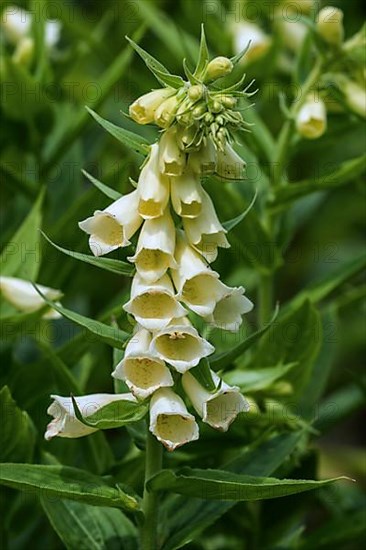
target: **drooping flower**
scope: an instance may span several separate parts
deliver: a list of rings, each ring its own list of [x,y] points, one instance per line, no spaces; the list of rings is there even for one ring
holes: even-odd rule
[[[217,374],[211,371],[212,378],[217,388],[216,391],[211,393],[201,386],[201,385],[191,373],[187,372],[182,376],[182,384],[184,389],[191,401],[193,406],[204,422],[216,429],[227,431],[230,425],[235,419],[239,413],[248,411],[250,407],[248,403],[240,392],[238,387],[228,385],[220,379]]]
[[[132,337],[126,347],[124,357],[116,367],[112,374],[113,378],[124,380],[132,393],[139,399],[145,399],[159,389],[159,388],[173,386],[173,379],[170,371],[163,361],[152,354],[150,350],[150,345],[152,337],[149,331],[145,329],[139,329]]]
[[[108,253],[120,247],[124,247],[130,244],[129,240],[139,228],[143,221],[138,212],[139,194],[136,190],[118,199],[109,206],[103,211],[98,210],[94,212],[94,215],[79,223],[79,227],[88,234],[90,235],[89,244],[91,250],[95,256],[100,256]]]
[[[153,394],[150,404],[150,424],[149,428],[151,432],[170,452],[187,443],[198,439],[199,435],[199,429],[194,416],[188,412],[182,399],[174,392],[170,389],[163,388],[157,391]]]
[[[169,201],[169,177],[162,174],[159,168],[159,144],[155,143],[151,147],[149,159],[143,167],[138,182],[138,191],[139,195],[138,212],[145,219],[155,218],[162,215]]]
[[[257,24],[246,21],[242,21],[233,25],[234,51],[238,53],[244,50],[248,45],[250,40],[250,45],[243,59],[243,63],[254,62],[266,55],[272,43],[271,39]]]
[[[252,310],[253,304],[244,294],[245,291],[243,287],[239,287],[231,288],[224,285],[225,289],[223,295],[217,302],[211,314],[206,317],[206,321],[211,325],[227,331],[236,332],[238,331],[242,322],[242,316]]]
[[[140,97],[129,106],[129,113],[132,119],[139,124],[149,124],[154,122],[155,112],[164,100],[175,94],[175,89],[168,87],[149,92]]]
[[[201,213],[202,205],[202,187],[200,183],[199,176],[192,171],[187,170],[180,176],[171,178],[171,199],[174,210],[180,217],[195,218]]]
[[[339,46],[343,41],[344,37],[343,16],[343,12],[341,9],[331,6],[326,6],[320,10],[317,16],[316,25],[318,32],[325,41],[334,46]]]
[[[227,143],[223,151],[217,151],[217,164],[216,171],[218,175],[225,179],[233,179],[238,180],[243,179],[246,165],[245,161],[239,156],[229,143]]]
[[[49,440],[55,437],[76,438],[85,436],[95,432],[97,429],[86,425],[79,421],[76,417],[71,397],[64,397],[56,395],[50,395],[53,400],[47,411],[48,414],[54,417],[48,425],[45,435],[45,439]],[[136,402],[135,397],[130,393],[124,394],[93,394],[74,398],[82,415],[86,419],[96,413],[106,406],[113,402],[124,401]]]
[[[217,302],[224,296],[227,288],[219,279],[219,274],[211,270],[202,258],[187,242],[184,236],[180,235],[177,242],[176,251],[176,261],[178,268],[172,271],[172,277],[178,293],[178,298],[182,301],[193,311],[197,314],[204,317],[212,314]]]
[[[163,133],[159,143],[159,168],[161,173],[168,176],[180,176],[184,170],[186,162],[186,154],[179,148],[175,128],[170,128]]]
[[[163,128],[167,128],[172,122],[177,111],[179,101],[176,94],[163,101],[157,109],[155,113],[154,119],[157,125]]]
[[[216,150],[213,142],[211,138],[206,138],[205,142],[198,150],[191,153],[189,155],[188,163],[193,172],[200,175],[207,175],[215,172],[216,168],[217,158]]]
[[[168,268],[177,268],[174,257],[175,245],[175,226],[168,209],[161,217],[146,220],[139,235],[135,256],[128,257],[128,260],[135,263],[137,271],[144,280],[148,282],[154,282],[161,278],[166,272]]]
[[[164,328],[170,323],[172,319],[186,314],[184,307],[177,301],[172,283],[168,275],[165,274],[162,278],[153,283],[148,283],[137,273],[134,278],[132,283],[130,300],[123,306],[124,310],[133,315],[138,323],[145,328],[149,330],[159,330]]]
[[[46,303],[30,281],[14,277],[0,276],[0,290],[5,299],[17,309],[22,312],[29,313],[35,312],[45,307]],[[53,301],[59,300],[62,296],[62,292],[58,290],[38,284],[36,286],[45,297]],[[41,316],[45,319],[56,319],[61,317],[60,313],[50,308]]]
[[[316,98],[311,95],[309,95],[300,109],[296,118],[296,124],[297,130],[301,136],[307,139],[316,139],[320,137],[325,133],[327,125],[327,121],[326,108],[323,100],[319,97]]]
[[[187,218],[183,218],[183,226],[189,241],[206,259],[210,263],[216,259],[218,254],[218,247],[228,248],[230,245],[226,237],[226,231],[219,221],[212,201],[206,191],[202,190],[202,210],[199,216],[193,219]]]
[[[154,334],[151,344],[151,351],[161,359],[165,361],[182,374],[191,368],[197,366],[201,359],[208,356],[213,353],[215,349],[210,343],[200,336],[198,332],[189,322],[186,318],[176,319],[165,328]]]

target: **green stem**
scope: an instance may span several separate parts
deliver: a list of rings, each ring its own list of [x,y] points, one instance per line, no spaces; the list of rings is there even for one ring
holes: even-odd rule
[[[259,287],[259,326],[264,326],[269,321],[272,314],[273,300],[273,274],[262,274]]]
[[[158,514],[158,493],[149,492],[146,485],[148,480],[162,468],[162,464],[163,448],[160,442],[152,435],[147,426],[146,447],[145,478],[145,484],[143,498],[143,504],[144,520],[141,532],[141,546],[143,550],[155,550],[158,548],[157,541]]]

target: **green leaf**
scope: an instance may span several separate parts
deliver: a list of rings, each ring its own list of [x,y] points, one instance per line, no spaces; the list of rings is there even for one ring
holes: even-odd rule
[[[0,424],[0,462],[10,461],[15,462],[27,461],[32,459],[35,444],[36,434],[32,421],[26,412],[21,410],[13,399],[8,387],[4,386],[0,392],[0,407],[2,420]]]
[[[100,322],[77,313],[65,308],[58,304],[47,299],[39,290],[35,285],[36,289],[48,305],[60,313],[64,317],[74,322],[96,336],[97,339],[119,349],[123,349],[125,340],[127,340],[130,336],[129,334],[115,327],[112,327]]]
[[[203,358],[196,367],[190,370],[190,372],[196,379],[201,385],[203,387],[210,392],[215,391],[216,387],[212,377],[210,368],[210,364],[207,358]]]
[[[168,74],[160,71],[156,69],[155,70],[151,69],[150,69],[153,73],[157,79],[163,86],[167,86],[172,88],[175,89],[180,89],[178,88],[184,87],[185,83],[183,79],[179,76],[177,75]]]
[[[76,468],[58,465],[19,464],[3,463],[0,470],[0,483],[8,487],[45,497],[69,499],[86,503],[91,505],[121,508],[131,512],[139,511],[140,507],[138,500],[133,496],[124,492],[119,488],[109,486],[103,479],[84,470]]]
[[[298,364],[295,362],[274,367],[254,370],[235,370],[228,373],[224,376],[224,381],[232,385],[236,385],[246,392],[255,392],[262,391],[270,387],[277,381],[282,378]]]
[[[150,145],[148,141],[144,138],[134,133],[116,125],[104,119],[91,109],[86,107],[87,110],[99,124],[121,143],[127,147],[145,156],[149,153],[150,149]]]
[[[161,72],[161,73],[170,74],[166,67],[150,54],[132,40],[127,35],[126,38],[132,47],[140,56],[150,70],[157,70]]]
[[[343,185],[347,185],[352,181],[356,179],[364,173],[366,168],[366,154],[359,157],[342,163],[335,171],[323,176],[319,179],[315,178],[306,180],[275,189],[274,190],[274,197],[271,208],[275,211],[290,205],[295,201],[312,193],[331,190]]]
[[[83,175],[88,178],[91,183],[96,187],[105,195],[109,198],[115,201],[122,197],[122,194],[106,185],[101,182],[96,178],[90,174],[85,170],[82,170]]]
[[[11,240],[5,247],[1,254],[0,258],[1,274],[3,275],[17,277],[34,281],[37,277],[40,265],[40,250],[39,241],[40,237],[38,229],[41,227],[41,210],[45,191],[41,191],[32,209],[16,233]]]
[[[240,62],[247,52],[251,44],[251,42],[249,39],[247,46],[241,51],[230,59],[234,66],[236,65]]]
[[[200,532],[216,521],[220,517],[231,509],[236,504],[232,502],[207,501],[200,499],[194,499],[172,494],[168,495],[164,503],[162,512],[165,517],[170,519],[163,536],[164,542],[162,550],[175,550],[194,538]],[[267,476],[272,474],[289,456],[298,444],[302,436],[301,432],[295,432],[278,435],[261,443],[257,442],[247,449],[233,461],[224,466],[228,471],[256,476]],[[176,510],[180,510],[180,514],[176,514]]]
[[[66,249],[58,245],[51,240],[45,233],[41,231],[44,238],[54,247],[61,252],[73,258],[92,265],[106,270],[119,275],[129,276],[133,276],[134,266],[125,262],[118,260],[106,258],[96,257],[89,255]]]
[[[87,426],[99,429],[105,429],[118,428],[140,420],[148,413],[148,403],[144,402],[117,401],[110,403],[93,414],[85,418],[78,407],[76,400],[72,396],[72,400],[75,414],[78,420]]]
[[[42,506],[52,526],[68,550],[76,549],[81,550],[103,550],[114,547],[115,543],[125,550],[138,550],[137,532],[133,523],[119,510],[111,508],[91,506],[80,502],[58,499],[51,499],[41,496],[41,502]]]
[[[255,501],[283,497],[326,486],[340,480],[349,478],[341,477],[319,481],[311,480],[281,479],[244,475],[222,470],[205,469],[203,470],[186,467],[176,472],[169,470],[163,470],[151,478],[146,485],[150,491],[170,491],[192,497],[210,500],[233,501]]]
[[[197,64],[193,76],[198,79],[202,79],[206,68],[209,61],[209,54],[204,28],[204,24],[201,24],[201,34],[199,54]]]
[[[250,204],[249,205],[241,214],[234,218],[225,222],[222,224],[224,227],[228,232],[241,223],[253,207],[256,201],[258,193],[257,189],[255,193],[255,194]]]
[[[210,360],[210,365],[213,370],[221,370],[226,368],[231,364],[246,351],[255,343],[259,340],[261,336],[265,334],[271,327],[274,323],[278,315],[279,308],[277,306],[270,322],[266,325],[257,331],[252,334],[247,338],[243,339],[238,345],[233,348],[223,352],[219,354],[215,354]]]

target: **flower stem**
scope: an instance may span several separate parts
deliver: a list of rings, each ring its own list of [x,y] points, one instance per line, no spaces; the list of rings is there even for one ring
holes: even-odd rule
[[[141,547],[145,550],[155,550],[158,548],[157,541],[158,514],[158,494],[153,492],[149,492],[146,485],[148,480],[162,468],[163,445],[152,435],[147,426],[146,445],[145,478],[145,482],[142,507],[143,505],[144,519],[141,532]]]

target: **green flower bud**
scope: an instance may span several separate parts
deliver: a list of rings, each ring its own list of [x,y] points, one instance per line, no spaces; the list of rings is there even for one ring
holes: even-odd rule
[[[204,120],[206,124],[211,124],[215,119],[212,113],[207,112],[205,115]]]
[[[220,56],[215,58],[208,64],[205,75],[205,81],[211,80],[215,80],[222,77],[226,76],[232,72],[234,66],[230,59],[226,57]]]
[[[189,98],[193,101],[197,101],[197,100],[201,99],[204,93],[204,86],[200,84],[199,85],[195,85],[191,86],[188,90],[188,94]]]
[[[206,103],[202,102],[193,109],[192,114],[194,118],[199,118],[206,113],[207,109]]]
[[[223,109],[223,105],[218,100],[214,100],[210,108],[213,113],[218,113]]]
[[[224,107],[229,109],[235,107],[236,103],[237,105],[237,100],[235,97],[229,96],[222,96],[220,99],[221,102]]]
[[[177,110],[178,102],[176,95],[175,95],[162,102],[160,106],[157,109],[154,116],[155,121],[159,126],[163,128],[167,128],[172,122],[175,116]]]
[[[330,6],[325,6],[319,13],[317,17],[317,29],[322,38],[328,43],[332,45],[336,46],[340,45],[343,41],[344,37],[343,18],[343,13],[340,9]]]

